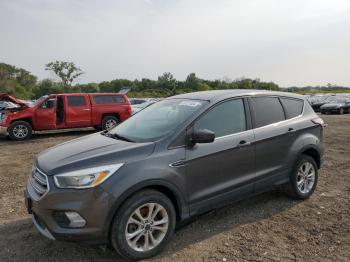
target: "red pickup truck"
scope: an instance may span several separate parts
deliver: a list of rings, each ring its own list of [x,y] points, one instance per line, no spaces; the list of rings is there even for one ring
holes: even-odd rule
[[[0,94],[0,101],[8,101],[17,104],[18,107],[0,110],[0,133],[7,135],[14,140],[22,140],[30,138],[33,131],[40,130],[49,130],[86,127],[92,126],[99,130],[109,129],[113,127],[131,116],[131,105],[126,95],[117,93],[93,93],[89,94],[83,93],[71,93],[67,94],[55,94],[44,96],[34,102],[26,102],[15,98],[6,94]]]

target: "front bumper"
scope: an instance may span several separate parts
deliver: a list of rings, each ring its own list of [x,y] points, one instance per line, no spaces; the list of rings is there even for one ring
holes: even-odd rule
[[[110,209],[110,203],[113,203],[111,196],[101,189],[79,190],[61,190],[55,189],[53,184],[49,177],[50,189],[41,199],[37,200],[31,196],[31,186],[29,182],[25,191],[25,201],[28,211],[32,216],[34,224],[40,233],[49,239],[63,241],[77,241],[92,244],[103,244],[108,242],[108,230],[106,230],[106,224],[108,213]],[[73,211],[79,213],[86,221],[86,225],[81,228],[70,228],[62,225],[55,215],[58,212],[63,212],[66,211]]]
[[[4,135],[7,136],[8,134],[8,128],[4,126],[1,126],[0,124],[0,135]]]
[[[41,222],[36,215],[32,214],[32,220],[35,226],[40,233],[46,237],[52,240],[56,240],[55,239],[51,233],[44,224],[41,223]]]

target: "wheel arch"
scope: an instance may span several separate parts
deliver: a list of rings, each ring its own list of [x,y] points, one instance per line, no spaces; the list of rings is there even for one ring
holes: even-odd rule
[[[119,112],[109,112],[107,113],[103,113],[101,116],[101,124],[103,120],[103,119],[108,116],[112,116],[117,117],[120,122],[120,116]]]
[[[34,128],[33,123],[33,121],[31,117],[23,117],[25,118],[20,118],[11,120],[10,124],[12,125],[14,122],[20,121],[24,121],[29,123],[32,127],[33,128]]]
[[[124,192],[118,199],[114,204],[111,209],[107,218],[107,222],[104,231],[110,240],[110,229],[112,225],[114,217],[121,206],[127,199],[136,193],[143,190],[148,189],[152,189],[160,192],[167,196],[173,204],[176,212],[177,221],[183,220],[189,217],[189,210],[184,198],[182,197],[179,189],[174,185],[169,182],[162,180],[152,180],[144,181],[140,183],[135,185]]]
[[[322,155],[320,151],[317,147],[313,145],[309,145],[301,150],[298,155],[299,156],[303,155],[307,155],[313,158],[315,161],[317,165],[318,169],[320,169],[322,164]]]

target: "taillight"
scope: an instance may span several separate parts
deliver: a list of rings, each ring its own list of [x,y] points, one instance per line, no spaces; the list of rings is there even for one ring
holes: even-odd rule
[[[127,113],[128,113],[130,117],[132,113],[132,109],[131,105],[128,105],[127,109]]]
[[[315,124],[319,125],[323,127],[327,126],[326,125],[323,119],[319,117],[312,119],[311,121]]]

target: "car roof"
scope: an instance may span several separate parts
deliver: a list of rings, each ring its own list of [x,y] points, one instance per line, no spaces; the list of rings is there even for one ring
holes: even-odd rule
[[[189,99],[205,100],[210,101],[219,100],[231,97],[245,96],[268,95],[286,96],[294,98],[304,99],[303,95],[299,95],[287,92],[273,91],[265,90],[243,89],[227,89],[225,90],[220,90],[202,91],[190,93],[182,94],[170,97],[170,98]]]

